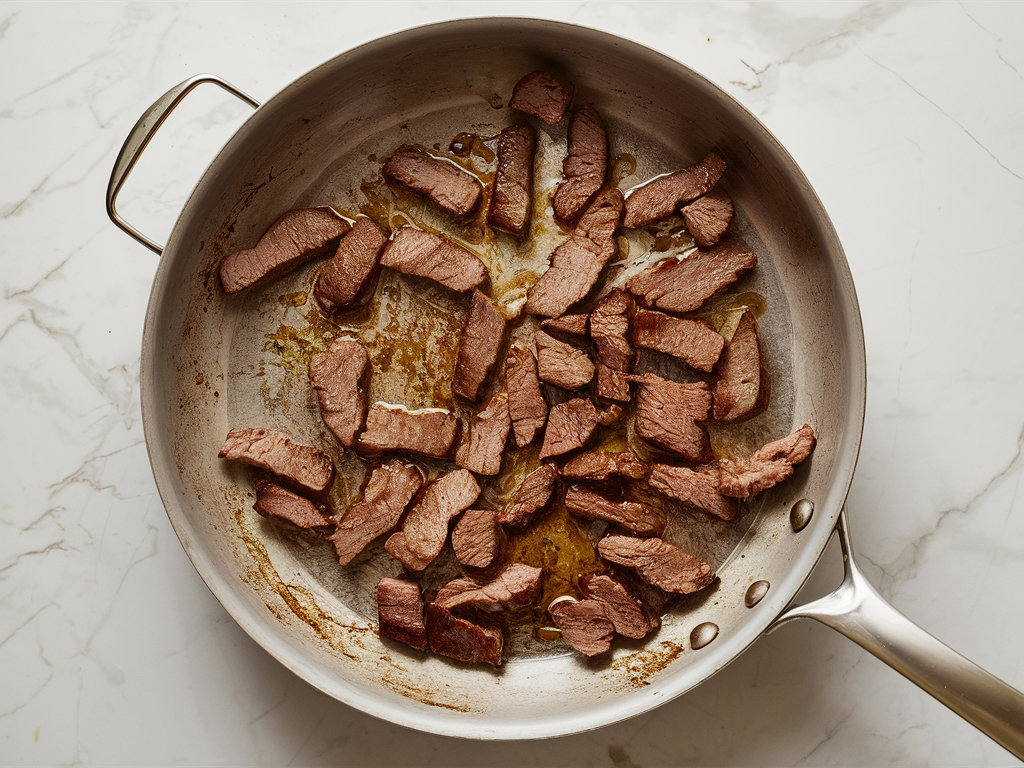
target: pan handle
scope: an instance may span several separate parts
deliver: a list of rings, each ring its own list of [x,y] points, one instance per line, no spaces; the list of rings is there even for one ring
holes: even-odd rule
[[[812,618],[840,632],[916,684],[1019,758],[1024,759],[1024,695],[979,667],[920,628],[887,603],[865,578],[855,561],[850,539],[847,516],[843,508],[836,526],[843,554],[845,575],[842,584],[832,593],[807,604],[786,609],[768,628],[767,633],[796,618]]]
[[[223,79],[211,74],[198,74],[172,88],[162,96],[142,115],[125,140],[112,171],[106,194],[106,211],[112,222],[139,242],[158,254],[162,253],[163,247],[152,241],[122,219],[115,209],[115,200],[127,178],[156,132],[174,109],[192,89],[203,83],[214,83],[255,108],[259,108],[260,103]]]

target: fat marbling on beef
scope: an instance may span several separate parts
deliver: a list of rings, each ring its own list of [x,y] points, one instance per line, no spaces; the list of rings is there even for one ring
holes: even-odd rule
[[[547,506],[558,478],[558,470],[553,464],[547,463],[529,474],[523,481],[510,502],[498,515],[498,521],[503,525],[514,527],[521,527],[532,521],[540,511]]]
[[[384,164],[382,171],[386,179],[427,197],[442,209],[456,217],[466,216],[476,209],[482,197],[482,187],[478,179],[451,160],[434,156],[421,149],[403,144]]]
[[[481,569],[490,567],[498,556],[501,547],[502,535],[496,511],[485,509],[468,509],[460,517],[453,528],[451,538],[452,548],[459,563],[466,567]]]
[[[764,364],[758,326],[752,312],[746,311],[742,315],[738,325],[723,354],[712,392],[714,401],[713,416],[715,420],[729,422],[743,421],[757,415],[767,408],[770,397],[770,376]]]
[[[402,273],[429,279],[457,292],[467,291],[484,283],[487,278],[486,268],[479,258],[464,248],[439,235],[408,225],[400,228],[393,233],[381,256],[381,264]]]
[[[586,104],[575,111],[569,131],[567,156],[563,162],[565,181],[560,184],[552,200],[552,206],[556,217],[563,222],[573,222],[603,186],[607,175],[608,155],[608,139],[604,124],[593,104]]]
[[[697,557],[684,552],[658,538],[641,539],[627,536],[612,535],[605,537],[598,542],[598,552],[603,559],[634,570],[649,583],[664,590],[680,594],[690,594],[706,587],[713,583],[715,576],[710,565]]]
[[[813,449],[816,441],[812,428],[805,424],[787,436],[763,446],[746,461],[736,462],[726,459],[720,459],[719,488],[722,494],[735,498],[746,499],[773,486],[792,475],[794,466],[807,458]]]
[[[256,499],[253,508],[257,513],[264,517],[283,520],[301,529],[317,529],[328,528],[333,525],[333,521],[325,516],[313,502],[267,479],[261,479],[256,482]]]
[[[456,464],[478,474],[485,475],[496,475],[500,471],[503,453],[511,422],[509,417],[507,392],[498,392],[492,397],[481,411],[474,417],[468,430],[463,433],[456,451]]]
[[[474,402],[478,399],[482,387],[499,354],[504,338],[506,322],[496,303],[478,290],[473,288],[471,299],[469,315],[460,335],[458,355],[453,381],[453,393]]]
[[[289,484],[299,489],[318,494],[326,490],[334,475],[334,465],[329,456],[318,449],[293,442],[290,437],[279,431],[262,428],[237,428],[229,431],[224,444],[218,453],[218,457],[241,462],[267,470]]]
[[[560,474],[565,478],[590,481],[603,481],[618,477],[634,479],[642,479],[648,469],[630,450],[621,452],[594,451],[582,453],[571,459],[561,467]]]
[[[503,662],[502,656],[504,641],[503,633],[497,628],[485,627],[452,615],[449,611],[435,603],[428,603],[427,608],[427,633],[430,649],[434,652],[467,663],[488,663],[495,667],[501,666]]]
[[[356,445],[361,452],[373,454],[385,451],[401,451],[439,458],[447,457],[457,432],[458,418],[448,410],[433,408],[410,410],[403,406],[380,402],[375,402],[369,406],[366,417],[366,428],[360,436]]]
[[[642,227],[672,215],[677,206],[695,199],[711,190],[726,168],[726,162],[716,150],[712,149],[699,164],[672,173],[659,176],[631,190],[625,201],[624,226],[630,228]]]
[[[584,581],[583,588],[588,598],[603,603],[607,614],[613,625],[616,633],[631,639],[642,639],[661,626],[660,618],[646,605],[632,594],[624,584],[609,575],[601,574],[593,574]]]
[[[482,581],[469,576],[451,581],[441,589],[435,597],[434,602],[450,611],[460,607],[470,607],[489,612],[512,610],[528,606],[540,595],[542,569],[518,563],[505,568],[490,580]]]
[[[582,398],[576,398],[554,406],[550,411],[540,454],[541,460],[566,453],[581,447],[587,442],[600,422],[601,416],[591,400]]]
[[[514,87],[509,107],[536,116],[549,125],[556,125],[561,121],[571,101],[574,89],[572,84],[563,82],[538,69],[523,76]]]
[[[340,240],[336,252],[319,273],[313,291],[314,297],[323,311],[329,314],[361,306],[368,301],[373,292],[379,270],[379,257],[387,237],[377,224],[371,218],[363,217],[357,220],[350,231]]]
[[[509,126],[499,133],[497,147],[497,163],[487,217],[488,224],[494,229],[500,230],[521,238],[528,231],[533,200],[533,168],[535,141],[533,129],[529,125]]]
[[[505,367],[506,387],[509,399],[508,407],[517,446],[523,447],[532,442],[537,431],[543,428],[547,420],[548,408],[541,391],[537,371],[537,364],[532,352],[523,346],[513,343],[509,350]]]
[[[548,611],[555,624],[561,631],[562,640],[590,658],[609,651],[614,633],[614,625],[603,602],[595,600],[585,600],[579,601],[567,596],[554,600],[549,606]]]
[[[723,495],[718,488],[718,471],[693,470],[688,468],[662,464],[653,464],[648,481],[650,486],[667,496],[709,513],[729,522],[735,518],[738,510],[736,500]]]
[[[673,317],[661,312],[640,309],[633,315],[632,336],[635,345],[671,355],[702,371],[710,372],[718,361],[725,345],[725,339],[703,321]]]
[[[710,459],[710,443],[707,431],[703,424],[708,418],[712,404],[711,394],[706,383],[700,382],[682,384],[664,379],[651,373],[631,378],[640,385],[636,400],[636,431],[638,435],[662,449],[678,455],[689,461],[699,463]]]
[[[567,510],[574,516],[592,520],[602,520],[616,525],[641,535],[658,535],[664,530],[665,520],[659,515],[640,502],[626,500],[614,501],[595,491],[577,486],[572,486],[566,491],[565,502]]]
[[[734,211],[733,204],[728,195],[717,190],[712,191],[680,209],[688,231],[699,246],[709,247],[717,243],[731,223]]]
[[[343,446],[351,447],[355,444],[357,435],[362,428],[366,413],[366,383],[369,372],[369,358],[362,344],[354,338],[342,337],[333,341],[326,351],[312,355],[309,359],[308,374],[318,398],[322,420]]]
[[[390,638],[404,643],[422,651],[427,648],[427,630],[424,618],[424,606],[418,585],[410,581],[396,578],[382,578],[378,584],[376,590],[379,631],[381,636]]]
[[[576,389],[589,383],[594,375],[595,367],[585,351],[554,338],[542,331],[536,331],[535,338],[537,349],[538,378],[548,383],[568,389]]]

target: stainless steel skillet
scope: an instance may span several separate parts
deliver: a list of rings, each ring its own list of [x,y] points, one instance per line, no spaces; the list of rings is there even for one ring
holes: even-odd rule
[[[864,580],[853,561],[842,508],[854,473],[863,420],[865,385],[864,345],[854,286],[840,244],[824,209],[793,160],[756,118],[714,85],[675,61],[608,34],[559,23],[517,19],[481,19],[445,23],[402,32],[349,51],[308,73],[259,108],[220,152],[191,194],[165,247],[142,241],[162,254],[147,314],[142,357],[142,411],[154,474],[173,526],[201,576],[240,625],[281,662],[323,691],[370,714],[423,731],[482,739],[538,738],[589,730],[645,711],[701,683],[778,623],[809,615],[843,632],[1024,758],[1024,697],[939,643],[891,609]],[[638,167],[619,182],[624,187],[696,159],[715,144],[731,164],[723,182],[737,204],[739,229],[761,258],[748,289],[764,296],[768,309],[761,322],[776,385],[772,408],[745,430],[724,436],[744,449],[780,435],[804,421],[814,426],[820,444],[794,477],[767,494],[731,528],[681,515],[671,535],[714,561],[722,582],[712,594],[668,615],[660,633],[646,643],[619,647],[609,662],[595,667],[570,654],[539,653],[512,660],[500,674],[405,652],[376,638],[370,585],[391,566],[385,556],[370,556],[354,574],[341,572],[325,550],[283,537],[250,512],[249,476],[214,459],[228,427],[255,424],[282,428],[335,453],[344,482],[336,493],[351,494],[359,469],[325,434],[300,370],[303,354],[337,329],[319,324],[308,304],[299,303],[313,276],[312,266],[252,294],[225,298],[215,271],[225,253],[250,245],[277,215],[291,208],[326,203],[351,212],[375,198],[380,161],[401,143],[444,144],[463,130],[485,134],[512,121],[506,101],[516,79],[537,67],[559,72],[577,83],[577,103],[594,100],[609,125],[613,152],[632,154]],[[410,362],[377,382],[379,393],[419,407],[445,395],[429,382],[442,379],[461,309],[442,296],[391,280],[373,318],[356,330],[379,348],[401,346]],[[172,89],[145,114],[126,142],[108,189],[108,211],[119,226],[113,199],[162,119],[199,82],[227,83],[203,76]],[[805,607],[787,608],[837,528],[846,554],[847,578],[834,594]],[[476,243],[491,262],[494,287],[512,301],[534,263],[488,243]],[[551,183],[564,151],[564,132],[543,133],[540,184]],[[637,258],[646,243],[633,238],[629,258]],[[558,232],[535,232],[538,247]],[[410,306],[431,322],[411,322]],[[429,225],[429,210],[413,212]]]

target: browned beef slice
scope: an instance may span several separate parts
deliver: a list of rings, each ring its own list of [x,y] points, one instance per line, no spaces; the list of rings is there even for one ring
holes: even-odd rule
[[[708,417],[713,402],[706,383],[700,382],[682,384],[666,380],[650,373],[632,378],[640,385],[636,401],[636,433],[662,449],[676,454],[690,461],[699,463],[710,459],[710,444],[708,434],[703,424]]]
[[[329,527],[334,525],[313,502],[284,488],[276,483],[265,479],[261,479],[256,482],[256,501],[253,508],[259,514],[264,517],[284,520],[302,529],[313,529]]]
[[[582,387],[592,380],[595,370],[594,365],[584,351],[556,339],[541,331],[536,331],[538,376],[541,380],[564,388],[571,389]]]
[[[425,650],[427,646],[427,630],[424,618],[424,606],[418,585],[412,582],[395,578],[383,578],[378,584],[376,589],[380,635],[405,643],[419,650]]]
[[[622,213],[622,193],[614,188],[600,192],[584,212],[570,237],[553,251],[550,267],[530,290],[525,308],[529,313],[553,317],[564,314],[569,307],[589,293],[603,268],[619,251],[614,235]]]
[[[294,487],[315,493],[321,493],[329,486],[334,474],[334,465],[329,456],[315,448],[295,443],[286,435],[278,431],[262,428],[240,428],[230,430],[223,445],[218,454],[219,458],[238,461],[267,470]]]
[[[482,626],[454,616],[444,608],[433,602],[427,605],[427,632],[430,649],[434,652],[467,663],[489,663],[496,668],[503,664],[502,654],[504,639],[502,632],[496,628]]]
[[[687,228],[694,240],[699,246],[708,247],[716,244],[731,224],[734,211],[732,200],[723,192],[713,190],[680,210]]]
[[[625,288],[645,305],[673,312],[687,312],[699,308],[704,301],[734,282],[744,273],[756,266],[757,257],[740,239],[728,239],[708,250],[698,249],[681,260],[671,258],[658,264],[631,278]]]
[[[392,460],[373,470],[363,492],[363,498],[346,511],[329,538],[333,545],[340,564],[347,565],[371,542],[397,525],[404,511],[423,482],[422,474],[415,466]]]
[[[736,462],[726,459],[720,460],[719,490],[725,495],[735,498],[747,499],[758,493],[767,489],[788,478],[793,472],[793,467],[808,457],[815,444],[815,437],[811,427],[805,424],[788,436],[764,446],[756,452],[745,462]]]
[[[498,515],[498,521],[503,525],[518,527],[526,525],[548,504],[555,486],[558,476],[558,469],[552,464],[545,464],[528,475],[523,481],[512,500]]]
[[[573,315],[563,315],[559,317],[545,320],[541,322],[541,328],[548,331],[558,331],[574,335],[585,335],[587,331],[588,314],[575,314]]]
[[[501,544],[501,531],[497,519],[497,513],[492,510],[468,509],[462,515],[452,530],[452,546],[458,560],[462,565],[472,568],[488,568],[498,556]]]
[[[484,283],[487,278],[486,268],[477,256],[441,236],[409,226],[403,226],[393,233],[381,256],[382,265],[403,273],[427,278],[458,292],[467,291]]]
[[[223,261],[220,268],[220,280],[225,293],[232,294],[292,270],[307,260],[327,253],[349,229],[349,224],[327,207],[289,211],[276,220],[259,240],[255,247],[230,254]]]
[[[518,563],[505,568],[489,581],[482,581],[469,577],[454,580],[443,587],[436,596],[434,602],[450,611],[460,607],[471,607],[490,612],[516,609],[528,606],[540,595],[542,569]]]
[[[631,370],[633,350],[628,339],[630,319],[634,306],[633,301],[629,295],[620,289],[615,289],[605,296],[595,307],[591,313],[589,322],[590,334],[596,346],[600,362],[615,370],[626,372]]]
[[[633,639],[641,639],[660,627],[662,621],[644,603],[632,595],[625,585],[610,576],[602,574],[589,576],[583,586],[587,596],[604,604],[606,611],[618,634]]]
[[[646,581],[664,590],[681,594],[690,594],[711,585],[715,577],[709,564],[657,538],[643,539],[625,536],[611,535],[598,542],[598,552],[603,559],[637,571]]]
[[[336,253],[319,273],[314,288],[314,297],[323,311],[329,314],[363,305],[370,298],[379,270],[379,257],[387,237],[372,219],[364,217],[357,220],[352,229],[340,240]]]
[[[556,125],[561,121],[571,101],[574,89],[572,84],[561,82],[545,72],[537,70],[529,73],[521,78],[514,87],[509,107],[534,115],[550,125]]]
[[[660,312],[640,309],[633,316],[632,333],[633,341],[637,346],[651,349],[677,357],[693,367],[709,373],[718,361],[725,344],[725,339],[702,321],[672,317]]]
[[[636,458],[636,456],[629,450],[616,453],[600,451],[581,453],[562,466],[560,472],[563,477],[573,479],[595,481],[602,481],[617,477],[640,479],[646,474],[646,466]]]
[[[326,351],[313,355],[309,359],[309,377],[318,397],[320,410],[323,421],[343,446],[351,447],[355,444],[356,436],[362,428],[366,413],[366,382],[369,371],[369,358],[361,343],[354,338],[335,339]]]
[[[624,403],[629,402],[630,398],[629,381],[628,374],[614,369],[598,361],[596,365],[597,374],[595,392],[598,397]]]
[[[563,640],[580,652],[591,658],[609,650],[614,632],[614,627],[604,603],[594,600],[577,601],[571,598],[554,600],[547,610],[555,624],[561,631]]]
[[[407,145],[399,148],[384,165],[382,171],[386,179],[426,196],[441,208],[456,217],[466,216],[478,207],[482,194],[482,186],[477,178],[451,161],[433,156],[422,150]]]
[[[687,468],[661,464],[653,464],[648,482],[651,486],[665,495],[707,512],[726,521],[733,520],[737,513],[737,504],[735,500],[722,495],[718,489],[718,473],[691,470]]]
[[[565,222],[573,221],[603,186],[606,178],[608,161],[608,139],[604,124],[599,114],[592,104],[586,104],[575,112],[569,131],[568,144],[568,155],[563,162],[563,173],[566,180],[560,184],[552,200],[553,209],[556,217]]]
[[[614,501],[594,491],[576,486],[571,486],[566,493],[565,501],[568,512],[578,517],[607,521],[641,535],[658,535],[664,530],[665,520],[642,503],[631,501]]]
[[[385,544],[386,550],[400,561],[408,571],[421,571],[439,554],[447,538],[450,521],[474,502],[480,493],[480,489],[472,474],[464,469],[458,469],[441,476],[428,486],[420,499],[413,507],[405,518],[400,532],[392,535]]]
[[[700,163],[674,173],[658,177],[632,190],[625,201],[624,227],[632,228],[641,227],[670,216],[678,205],[688,202],[707,193],[720,178],[726,167],[726,162],[714,148]]]
[[[503,342],[506,322],[495,302],[475,288],[472,295],[468,318],[460,336],[459,349],[453,382],[453,393],[475,402],[478,398],[480,390],[496,360]]]
[[[624,568],[619,568],[616,576],[650,611],[653,615],[662,616],[670,606],[675,601],[680,597],[677,593],[669,592],[650,584],[634,571]]]
[[[458,421],[455,415],[447,411],[436,409],[409,410],[403,407],[381,402],[370,404],[366,418],[366,428],[359,438],[357,446],[361,452],[376,453],[384,451],[403,451],[442,459],[448,454],[455,437]]]
[[[599,423],[599,415],[595,406],[589,399],[575,398],[564,403],[559,404],[551,408],[540,454],[541,460],[566,453],[583,446],[591,436]]]
[[[480,475],[495,475],[500,471],[503,453],[510,426],[507,392],[497,392],[474,418],[469,429],[461,438],[456,453],[456,464]]]
[[[547,420],[548,408],[541,392],[537,371],[537,364],[532,352],[514,343],[509,350],[505,367],[506,385],[509,399],[508,407],[517,446],[522,447],[532,442],[537,431],[543,428]]]
[[[535,141],[533,129],[526,125],[503,128],[498,137],[497,154],[498,160],[487,217],[488,224],[495,229],[507,232],[521,238],[528,229],[533,199],[533,168]]]
[[[770,397],[770,377],[764,365],[757,321],[749,310],[743,314],[732,338],[726,347],[713,388],[713,416],[716,420],[732,422],[748,419],[764,411],[767,407]]]

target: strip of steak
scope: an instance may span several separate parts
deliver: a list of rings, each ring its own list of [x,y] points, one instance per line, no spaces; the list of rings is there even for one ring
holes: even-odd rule
[[[453,518],[473,504],[481,491],[472,474],[463,468],[442,475],[429,485],[418,502],[413,507],[404,520],[401,531],[391,536],[385,544],[385,549],[397,559],[410,571],[422,571],[439,554],[447,539],[449,523]]]
[[[717,243],[731,223],[735,211],[730,197],[723,192],[713,190],[680,210],[688,231],[699,246],[709,247]]]
[[[718,472],[695,471],[687,468],[661,464],[653,464],[648,482],[651,486],[665,495],[727,521],[733,520],[736,516],[738,509],[736,501],[723,495],[718,489]]]
[[[695,199],[709,192],[726,169],[726,161],[716,150],[712,149],[700,163],[676,172],[657,177],[631,190],[625,201],[624,226],[630,228],[642,227],[672,215],[677,206]]]
[[[333,525],[333,521],[327,518],[313,502],[269,480],[261,479],[256,482],[256,499],[253,509],[263,517],[284,520],[301,529],[315,529],[328,528]]]
[[[561,630],[562,639],[578,651],[589,657],[597,656],[609,650],[614,633],[614,625],[603,602],[595,600],[586,600],[578,601],[572,598],[557,599],[549,606],[548,611],[555,625]]]
[[[340,240],[336,253],[320,272],[314,286],[314,298],[325,313],[330,314],[364,305],[372,295],[379,269],[380,253],[388,237],[372,219],[363,217],[358,219],[349,232]]]
[[[472,293],[469,315],[460,335],[459,349],[452,387],[453,393],[474,402],[479,398],[480,390],[496,360],[503,342],[506,322],[496,303],[475,288]]]
[[[536,116],[549,125],[556,125],[561,121],[571,101],[574,89],[573,84],[561,82],[545,72],[538,70],[524,75],[514,86],[509,107]]]
[[[690,594],[706,587],[713,583],[715,576],[710,565],[697,557],[684,552],[658,538],[643,539],[625,536],[611,535],[598,541],[598,552],[603,559],[634,570],[649,583],[666,591],[682,594]]]
[[[369,405],[366,418],[366,427],[356,445],[360,451],[373,454],[385,451],[401,451],[438,458],[447,457],[455,438],[458,422],[457,416],[445,410],[432,408],[415,410],[410,410],[402,406],[379,402]]]
[[[665,522],[663,518],[643,504],[633,501],[613,501],[594,491],[576,486],[571,486],[566,493],[565,502],[567,510],[575,516],[593,520],[601,520],[609,522],[641,535],[659,535],[664,530]]]
[[[460,607],[471,607],[490,612],[513,610],[527,606],[534,602],[541,592],[541,569],[523,564],[516,563],[505,568],[492,579],[485,582],[469,577],[462,578],[451,581],[440,590],[435,598],[434,602],[450,611]]]
[[[757,256],[740,239],[728,239],[709,249],[698,249],[681,260],[671,258],[658,264],[631,278],[625,288],[646,306],[674,312],[688,312],[697,309],[709,298],[736,281],[744,273],[756,266]]]
[[[723,494],[734,498],[747,499],[773,486],[792,475],[794,466],[807,458],[815,445],[815,437],[811,427],[805,424],[788,436],[763,446],[745,462],[736,462],[726,459],[720,460],[719,488]]]
[[[394,459],[373,470],[363,492],[363,498],[346,511],[328,538],[333,545],[340,565],[347,565],[373,540],[396,527],[404,511],[423,483],[423,476],[415,466]]]
[[[535,145],[535,134],[529,125],[508,126],[499,133],[497,147],[497,165],[487,217],[488,224],[493,228],[521,238],[528,230],[533,199],[533,168]]]
[[[613,624],[616,633],[631,639],[642,639],[661,626],[660,618],[656,615],[642,602],[632,595],[625,585],[610,576],[602,574],[593,574],[584,581],[583,588],[588,598],[603,603],[607,614]]]
[[[497,668],[503,664],[502,654],[504,642],[503,634],[499,629],[482,626],[454,616],[444,608],[434,603],[428,603],[427,608],[427,632],[430,649],[436,653],[467,663],[488,663]]]
[[[575,112],[568,134],[568,155],[563,162],[565,181],[560,184],[552,200],[554,214],[560,220],[567,223],[574,221],[591,200],[604,185],[607,174],[609,145],[604,123],[593,104],[586,104]]]
[[[328,349],[309,358],[308,375],[318,397],[321,416],[325,424],[343,446],[350,448],[355,444],[357,435],[362,428],[366,413],[366,384],[370,368],[368,355],[359,340],[345,337],[334,340]]]
[[[692,367],[709,373],[718,361],[725,345],[725,339],[708,325],[702,321],[672,317],[660,312],[640,309],[633,315],[632,335],[634,343],[638,346],[669,354],[682,360]]]
[[[334,466],[330,456],[315,448],[295,443],[283,432],[262,428],[237,428],[230,431],[217,457],[240,462],[265,469],[296,488],[317,494],[326,490],[334,476]]]
[[[505,368],[506,386],[509,398],[508,407],[517,446],[524,447],[533,441],[537,431],[543,428],[547,420],[548,408],[541,392],[537,371],[537,363],[531,351],[517,344],[513,344],[509,349]]]
[[[602,481],[617,477],[636,479],[641,479],[646,473],[646,465],[639,461],[633,453],[629,450],[616,453],[597,451],[582,453],[573,458],[563,465],[560,472],[563,477],[577,480]]]
[[[572,315],[563,315],[559,317],[545,320],[541,322],[541,328],[547,331],[558,331],[569,334],[576,335],[586,335],[589,316],[585,314],[574,314]]]
[[[349,224],[328,207],[290,210],[275,221],[260,238],[255,247],[229,254],[221,264],[219,274],[222,287],[226,294],[232,294],[290,271],[306,261],[329,252],[349,229]]]
[[[382,172],[386,179],[427,197],[442,209],[456,217],[466,216],[476,209],[482,197],[482,187],[478,179],[452,161],[434,156],[418,148],[403,145],[384,164]]]
[[[467,291],[484,283],[487,278],[486,268],[477,256],[443,237],[411,226],[403,226],[393,233],[381,256],[381,264],[402,273],[427,278],[457,292]]]
[[[465,570],[455,556],[452,548],[446,546],[422,572],[417,575],[424,601],[428,603],[432,602],[442,587],[453,580],[465,576]]]
[[[558,404],[551,409],[540,453],[541,460],[566,453],[583,446],[591,436],[598,425],[600,417],[594,404],[588,399],[575,398],[564,403]]]
[[[629,374],[614,369],[598,361],[596,365],[597,374],[595,392],[598,397],[617,402],[626,403],[630,401]]]
[[[427,649],[427,629],[424,617],[424,606],[418,585],[412,582],[395,578],[382,578],[376,589],[379,629],[380,635],[402,642],[422,651]]]
[[[569,238],[555,249],[552,255],[551,265],[529,291],[525,309],[529,313],[553,317],[563,315],[570,306],[588,294],[605,266],[619,252],[615,235],[622,213],[622,192],[612,187],[599,193],[585,211]]]
[[[511,425],[508,408],[508,395],[504,392],[498,392],[491,398],[483,409],[475,416],[467,433],[464,433],[456,451],[456,464],[478,474],[485,475],[495,475],[500,471],[505,444]]]
[[[636,401],[636,428],[637,434],[662,449],[678,455],[689,461],[699,463],[710,460],[710,443],[708,434],[703,424],[708,418],[712,403],[712,398],[706,383],[700,382],[682,384],[663,379],[651,373],[631,378],[640,385]]]
[[[558,477],[558,469],[552,464],[544,464],[526,477],[515,494],[512,500],[498,515],[498,521],[503,525],[514,527],[521,527],[532,521],[541,510],[548,505]]]
[[[631,317],[634,307],[634,303],[631,297],[620,289],[615,289],[600,300],[591,313],[589,322],[590,334],[597,348],[599,361],[612,369],[627,373],[631,370],[633,350],[628,338]]]
[[[770,377],[764,365],[758,325],[752,313],[748,311],[743,314],[732,338],[726,347],[713,388],[713,418],[719,421],[734,422],[748,419],[761,413],[767,408],[770,398]]]
[[[497,518],[497,513],[492,510],[468,509],[462,515],[452,530],[452,547],[459,562],[466,567],[483,569],[491,566],[498,556],[501,545],[501,531]]]
[[[541,380],[568,389],[574,389],[584,386],[593,379],[595,368],[593,363],[584,351],[550,336],[542,331],[536,331],[538,376]]]

